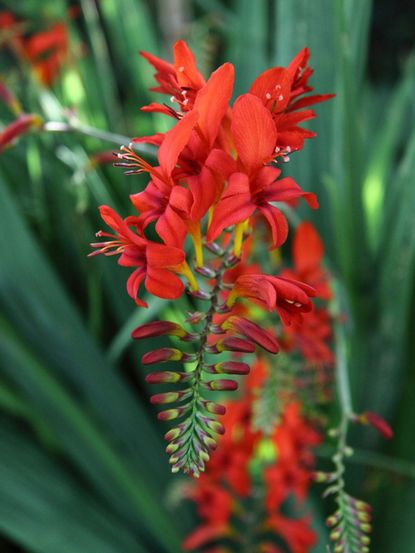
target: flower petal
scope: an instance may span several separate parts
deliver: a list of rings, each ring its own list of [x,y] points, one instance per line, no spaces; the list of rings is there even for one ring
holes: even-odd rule
[[[248,218],[256,209],[256,205],[252,202],[249,190],[249,180],[246,174],[240,173],[235,173],[230,177],[228,187],[224,195],[215,208],[207,236],[207,240],[211,241],[218,237],[224,228],[237,223],[242,222]]]
[[[158,234],[167,245],[182,248],[186,235],[186,226],[183,220],[174,210],[169,204],[163,213],[157,221],[155,228]]]
[[[286,219],[282,212],[279,209],[269,204],[267,205],[260,205],[259,209],[261,213],[265,218],[269,225],[272,233],[272,243],[271,250],[280,246],[286,241],[288,234],[288,224]]]
[[[179,265],[184,261],[185,257],[183,250],[180,249],[173,246],[169,246],[162,244],[152,243],[148,243],[146,250],[146,256],[148,265],[156,269],[171,267]]]
[[[148,266],[145,282],[145,286],[148,292],[158,297],[166,299],[176,299],[180,297],[184,290],[184,285],[177,275],[165,269],[155,268]]]
[[[248,174],[252,174],[257,170],[265,163],[271,160],[273,156],[277,138],[277,133],[271,113],[263,104],[260,99],[251,94],[246,94],[239,97],[236,101],[233,108],[233,115],[231,128],[234,142],[238,153],[238,156]]]
[[[225,63],[212,73],[206,85],[199,91],[193,107],[199,112],[198,126],[206,141],[207,145],[211,148],[216,138],[222,120],[227,110],[229,101],[232,94],[234,78],[234,69],[233,65],[229,63]]]
[[[197,70],[195,57],[191,50],[183,40],[179,40],[173,45],[174,57],[174,65],[178,82],[181,88],[201,89],[205,83],[203,75]]]
[[[137,305],[144,307],[148,307],[148,304],[139,298],[138,297],[138,291],[141,283],[145,277],[145,270],[142,268],[138,268],[131,274],[127,281],[127,291],[130,296],[134,299]]]
[[[295,232],[292,249],[293,253],[293,259],[296,271],[302,274],[307,274],[319,268],[324,254],[324,245],[312,223],[308,222],[302,222],[297,228]]]
[[[166,133],[158,153],[158,160],[165,176],[171,176],[171,174],[176,165],[179,156],[183,149],[189,141],[192,131],[198,119],[198,113],[195,111],[190,111],[170,130]]]

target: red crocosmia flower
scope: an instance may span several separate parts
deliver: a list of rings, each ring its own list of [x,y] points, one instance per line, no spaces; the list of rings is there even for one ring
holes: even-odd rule
[[[262,274],[247,274],[241,276],[236,280],[235,285],[228,297],[227,304],[230,308],[239,297],[244,297],[253,300],[269,311],[276,309],[284,324],[290,325],[294,322],[302,323],[302,314],[311,311],[313,306],[309,298],[315,295],[315,290],[311,287],[301,282],[285,278]]]
[[[287,498],[292,492],[300,502],[305,499],[311,480],[311,471],[314,465],[314,456],[311,449],[321,442],[321,435],[301,416],[299,404],[294,402],[287,406],[281,422],[276,428],[272,437],[277,453],[277,463],[265,469],[264,476],[267,486],[266,506],[270,513],[274,512]]]
[[[129,228],[129,224],[134,223],[134,218],[122,219],[114,210],[107,206],[100,206],[100,213],[106,224],[115,231],[115,235],[100,230],[96,236],[110,238],[108,242],[94,243],[90,245],[98,249],[89,255],[103,254],[108,256],[120,254],[118,265],[129,267],[137,267],[127,280],[127,293],[136,301],[137,305],[147,307],[147,303],[137,297],[140,285],[143,281],[148,292],[162,298],[173,299],[179,298],[184,289],[184,285],[176,273],[186,274],[186,268],[184,252],[177,248],[152,242],[134,232]]]
[[[301,122],[314,118],[316,113],[309,109],[301,111],[301,108],[333,98],[334,94],[315,95],[299,98],[314,89],[308,85],[308,80],[314,71],[307,65],[310,55],[307,47],[300,51],[287,68],[279,67],[270,68],[257,77],[251,86],[249,92],[260,98],[272,115],[278,133],[276,146],[278,155],[284,156],[291,152],[302,148],[305,139],[314,137],[315,133],[299,126]]]
[[[283,214],[271,202],[286,201],[304,197],[312,208],[317,208],[318,204],[314,194],[302,191],[292,178],[288,177],[275,181],[280,174],[280,169],[272,167],[263,167],[275,157],[275,148],[277,133],[271,115],[258,98],[251,94],[242,95],[234,104],[232,119],[232,134],[237,154],[237,171],[229,177],[229,184],[214,211],[213,217],[208,233],[207,239],[211,241],[215,240],[225,227],[235,224],[241,223],[250,217],[257,209],[263,215],[270,226],[272,233],[272,247],[278,247],[286,240],[288,232],[288,224]]]
[[[386,439],[391,439],[393,436],[393,431],[389,424],[379,415],[376,413],[367,411],[355,417],[356,421],[362,424],[370,424],[374,428]]]
[[[165,135],[158,152],[159,166],[153,167],[134,152],[132,148],[122,148],[122,152],[118,156],[121,161],[116,165],[131,168],[128,173],[138,173],[147,172],[151,175],[152,179],[144,191],[130,196],[132,202],[140,214],[138,221],[139,227],[144,228],[151,222],[156,220],[156,231],[166,244],[182,247],[187,231],[184,219],[190,210],[191,202],[191,194],[189,190],[177,185],[173,175],[181,152],[189,139],[198,117],[197,112],[190,112],[169,131]]]
[[[307,553],[316,544],[317,536],[310,526],[310,522],[307,518],[299,519],[291,519],[279,513],[275,513],[267,519],[267,526],[283,539],[291,553]]]
[[[217,540],[230,536],[232,532],[229,526],[225,524],[203,524],[198,527],[183,541],[182,546],[185,551],[189,551],[197,549]],[[212,553],[225,553],[229,550],[219,547],[215,547],[208,550],[203,550],[207,553],[209,551]]]
[[[206,84],[203,75],[197,70],[195,58],[193,54],[187,45],[183,40],[179,40],[173,45],[174,57],[174,64],[171,64],[147,52],[139,52],[156,70],[155,77],[160,86],[152,88],[150,90],[170,95],[172,101],[177,102],[181,111],[185,112],[193,109],[194,102],[197,92]],[[150,105],[142,107],[142,111],[159,112],[174,116],[174,111],[163,105],[155,103],[151,103]]]
[[[326,309],[322,308],[315,308],[312,312],[308,313],[303,319],[302,323],[284,327],[284,335],[280,343],[282,347],[285,351],[291,351],[294,347],[298,349],[306,360],[310,363],[321,365],[332,365],[334,362],[334,356],[329,346],[332,336],[332,327],[330,315]]]
[[[63,62],[68,54],[68,34],[66,25],[62,22],[58,22],[49,29],[29,37],[25,42],[24,48],[26,57],[32,64],[42,83],[46,86],[50,86],[57,75]]]
[[[0,134],[0,152],[4,150],[7,146],[11,144],[20,136],[27,133],[34,128],[39,128],[42,126],[43,122],[42,118],[36,114],[21,114],[18,118],[4,129]]]
[[[309,222],[302,222],[297,226],[294,236],[292,247],[292,253],[294,265],[294,270],[284,270],[282,276],[298,279],[312,286],[316,289],[316,296],[327,301],[331,298],[331,292],[328,280],[329,277],[326,271],[322,268],[322,264],[324,253],[324,246],[314,226]]]

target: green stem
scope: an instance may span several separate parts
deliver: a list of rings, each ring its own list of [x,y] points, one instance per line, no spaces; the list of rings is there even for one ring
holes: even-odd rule
[[[131,138],[126,136],[84,125],[76,121],[71,122],[49,121],[43,124],[42,130],[46,132],[59,133],[77,133],[113,143],[119,145],[124,144],[128,144],[131,142]],[[154,156],[155,152],[153,148],[144,144],[138,144],[133,147],[138,151]]]
[[[194,372],[195,376],[192,386],[192,399],[190,411],[191,422],[188,431],[187,451],[186,456],[189,459],[183,469],[194,474],[199,456],[194,444],[197,443],[198,438],[195,432],[196,425],[198,424],[197,417],[199,400],[201,395],[200,390],[206,354],[208,353],[208,338],[211,332],[211,327],[216,309],[219,303],[219,297],[222,290],[223,276],[225,272],[229,267],[232,254],[228,254],[223,259],[222,263],[216,272],[216,280],[215,285],[211,293],[210,305],[204,320],[204,326],[200,336],[200,346],[197,355],[197,364]]]

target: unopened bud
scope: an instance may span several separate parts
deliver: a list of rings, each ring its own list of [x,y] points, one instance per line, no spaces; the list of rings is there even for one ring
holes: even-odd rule
[[[238,338],[233,337],[223,338],[223,340],[219,340],[212,352],[213,353],[216,347],[216,352],[229,351],[245,353],[253,353],[255,350],[255,345],[251,342]]]
[[[238,384],[236,381],[228,379],[218,379],[202,383],[205,388],[209,390],[216,391],[233,391],[238,388]]]
[[[145,365],[165,362],[170,361],[178,361],[183,360],[184,354],[183,352],[177,349],[173,348],[160,348],[155,350],[148,352],[142,356],[141,362]]]
[[[132,339],[143,339],[160,336],[167,335],[180,337],[180,338],[184,337],[187,333],[181,326],[173,322],[167,321],[156,321],[149,323],[145,324],[138,327],[132,332]]]
[[[247,375],[250,371],[250,367],[248,364],[241,362],[236,362],[230,361],[228,362],[221,362],[211,365],[207,368],[207,372],[222,374],[222,373],[227,374]]]

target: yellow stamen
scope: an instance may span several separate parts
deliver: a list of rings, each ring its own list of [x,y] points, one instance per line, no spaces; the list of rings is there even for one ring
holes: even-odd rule
[[[236,257],[240,257],[241,256],[245,226],[246,221],[237,224],[235,228],[234,239],[234,243],[233,252]]]

